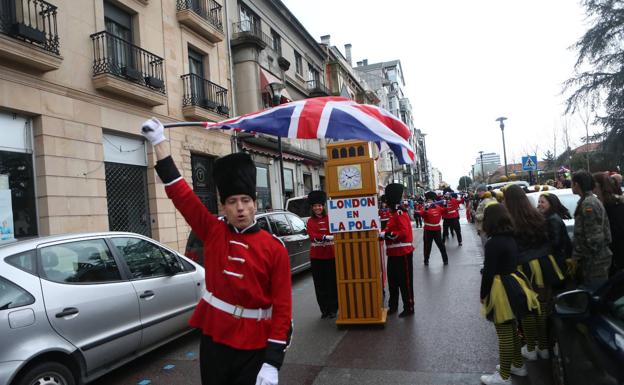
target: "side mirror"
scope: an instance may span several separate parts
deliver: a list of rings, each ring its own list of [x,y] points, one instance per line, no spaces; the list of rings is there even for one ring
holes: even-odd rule
[[[554,314],[562,318],[575,318],[587,316],[591,302],[591,295],[588,291],[582,290],[575,290],[566,292],[556,296]]]

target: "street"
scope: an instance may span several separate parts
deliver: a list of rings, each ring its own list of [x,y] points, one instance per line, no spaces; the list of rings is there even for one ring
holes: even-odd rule
[[[293,306],[295,330],[280,376],[280,385],[405,384],[434,385],[479,384],[480,375],[493,372],[498,360],[498,345],[493,325],[484,319],[479,312],[480,269],[482,261],[480,242],[472,225],[466,223],[462,214],[463,247],[458,247],[455,239],[451,238],[447,243],[450,264],[445,268],[434,244],[429,267],[422,264],[422,229],[414,229],[415,246],[414,265],[415,317],[401,319],[394,315],[390,316],[385,327],[349,327],[339,330],[331,320],[321,319],[316,302],[311,274],[307,272],[293,277]],[[198,357],[198,333],[192,333],[99,379],[94,385],[126,384],[131,385],[200,384]],[[551,383],[548,360],[528,364],[529,378],[512,377],[515,385],[546,385]]]

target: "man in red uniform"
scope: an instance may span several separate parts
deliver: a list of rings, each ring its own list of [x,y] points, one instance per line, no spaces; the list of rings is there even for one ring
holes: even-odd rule
[[[442,255],[443,263],[444,265],[448,265],[448,256],[443,242],[441,236],[441,227],[440,222],[444,213],[446,212],[446,208],[438,204],[434,203],[434,199],[438,199],[435,193],[430,191],[425,194],[426,202],[424,209],[420,210],[419,213],[423,218],[424,224],[423,238],[424,248],[424,265],[428,267],[432,243],[434,240]]]
[[[307,224],[307,232],[311,240],[310,257],[311,267],[316,297],[322,314],[320,318],[335,318],[338,310],[338,302],[335,258],[333,236],[329,230],[329,221],[328,216],[325,210],[325,206],[327,199],[325,192],[321,191],[313,191],[308,194],[308,203],[312,212]]]
[[[449,228],[454,231],[458,241],[458,245],[462,247],[462,238],[461,229],[459,221],[460,214],[459,213],[459,206],[464,202],[463,198],[457,199],[457,193],[450,193],[450,199],[447,200],[447,209],[443,216],[443,242],[447,241],[449,234]]]
[[[291,277],[288,252],[280,241],[261,229],[255,221],[256,203],[256,167],[247,153],[235,153],[215,160],[214,175],[225,217],[223,222],[208,211],[180,174],[172,160],[162,124],[153,117],[142,125],[142,134],[153,144],[158,162],[155,167],[169,197],[193,230],[204,243],[204,261],[206,289],[190,320],[191,326],[201,329],[200,360],[202,385],[278,385],[278,371],[281,366],[292,329],[292,302]]]
[[[385,230],[384,236],[386,245],[386,249],[388,258],[387,269],[389,289],[389,309],[388,314],[395,313],[398,309],[399,290],[403,303],[403,310],[398,317],[404,317],[414,315],[413,274],[413,237],[411,223],[408,213],[402,210],[397,209],[400,205],[403,192],[403,184],[394,183],[386,186],[385,193],[387,203],[392,213]]]
[[[380,198],[381,207],[378,211],[379,216],[380,218],[381,228],[382,232],[385,228],[392,214],[387,204],[385,195],[382,195]]]

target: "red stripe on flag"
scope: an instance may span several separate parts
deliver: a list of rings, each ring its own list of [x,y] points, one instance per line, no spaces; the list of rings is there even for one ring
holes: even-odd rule
[[[375,118],[381,122],[402,138],[408,141],[411,134],[408,126],[401,121],[393,117],[388,116],[384,115],[376,108],[372,106],[366,105],[354,105],[354,107]]]
[[[303,139],[312,139],[317,138],[317,133],[321,116],[322,116],[323,110],[328,101],[324,98],[308,99],[302,108],[300,115],[296,138]]]

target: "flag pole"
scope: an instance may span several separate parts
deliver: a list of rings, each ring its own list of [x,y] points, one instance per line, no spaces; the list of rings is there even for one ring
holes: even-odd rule
[[[174,123],[170,123],[164,124],[162,125],[166,128],[180,127],[187,126],[207,127],[206,126],[205,122],[178,122]]]

